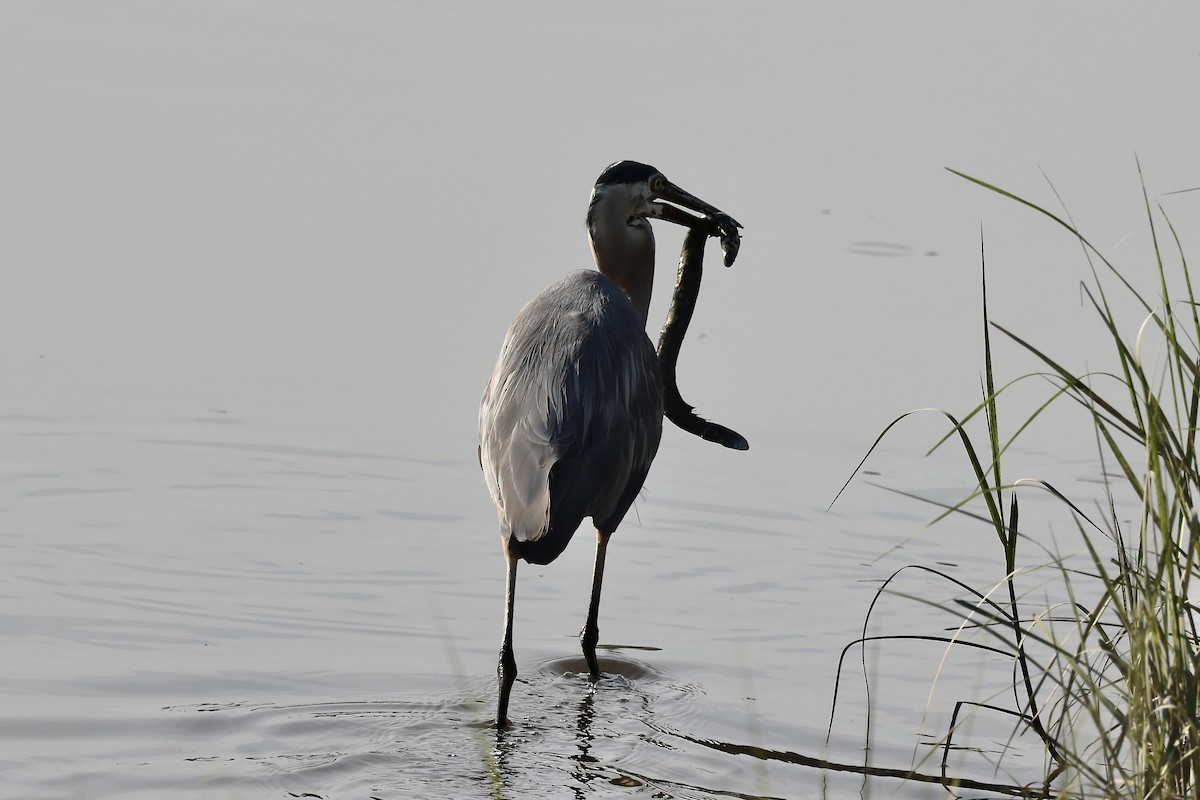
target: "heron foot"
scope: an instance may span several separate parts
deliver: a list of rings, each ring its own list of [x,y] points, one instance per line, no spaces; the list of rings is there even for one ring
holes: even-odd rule
[[[590,675],[594,679],[600,678],[600,672],[596,655],[596,648],[598,641],[598,627],[589,627],[585,625],[580,634],[580,640],[584,656],[588,666]]]
[[[511,690],[517,676],[517,669],[513,652],[507,648],[501,649],[497,670],[499,686],[499,693],[496,722],[497,728],[502,729],[508,726],[507,711]]]

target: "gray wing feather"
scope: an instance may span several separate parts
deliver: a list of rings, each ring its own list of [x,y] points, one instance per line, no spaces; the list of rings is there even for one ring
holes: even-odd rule
[[[534,298],[518,315],[509,330],[479,407],[481,460],[490,493],[497,506],[502,533],[512,533],[520,542],[536,542],[550,533],[564,538],[549,557],[556,556],[584,517],[592,516],[598,527],[614,529],[640,489],[661,439],[662,393],[657,356],[631,303],[615,284],[595,271],[578,271],[563,278]]]

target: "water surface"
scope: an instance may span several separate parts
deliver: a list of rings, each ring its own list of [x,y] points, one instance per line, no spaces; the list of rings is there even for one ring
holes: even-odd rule
[[[372,448],[350,435],[315,442],[222,413],[217,425],[207,418],[150,421],[7,417],[0,434],[21,465],[6,477],[4,611],[4,786],[8,796],[157,797],[214,793],[223,796],[603,796],[621,786],[685,797],[716,797],[728,792],[788,796],[811,793],[823,780],[857,787],[862,777],[821,775],[813,760],[859,764],[863,739],[861,681],[850,681],[826,746],[836,652],[855,636],[890,542],[877,529],[887,521],[790,506],[786,487],[759,475],[759,491],[783,499],[740,504],[722,484],[739,466],[702,470],[686,462],[713,446],[672,433],[656,476],[612,545],[601,620],[601,681],[590,681],[575,638],[586,608],[591,553],[586,532],[555,565],[520,569],[515,643],[521,675],[513,692],[512,729],[499,736],[492,725],[503,569],[495,536],[441,497],[463,482],[475,487],[478,467],[465,458],[445,463]],[[886,653],[896,698],[927,690],[935,651]],[[911,743],[923,704],[900,703],[894,721],[881,712],[879,740]],[[908,748],[881,743],[874,757],[908,767]],[[903,544],[904,558],[930,559],[934,541]],[[900,784],[906,796],[925,796],[919,785]],[[848,529],[834,540],[824,534],[839,525]]]

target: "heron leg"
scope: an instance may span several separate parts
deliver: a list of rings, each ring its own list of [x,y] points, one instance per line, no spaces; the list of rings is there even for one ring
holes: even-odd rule
[[[607,545],[611,534],[597,530],[597,546],[592,589],[587,620],[580,634],[580,640],[584,655],[592,678],[598,678],[600,674],[595,651],[598,640],[598,615]]]
[[[517,669],[512,644],[513,614],[515,595],[516,573],[518,556],[510,550],[506,539],[503,546],[507,563],[504,636],[497,669],[499,686],[499,694],[496,720],[498,729],[508,725],[507,712],[511,689],[517,675]]]

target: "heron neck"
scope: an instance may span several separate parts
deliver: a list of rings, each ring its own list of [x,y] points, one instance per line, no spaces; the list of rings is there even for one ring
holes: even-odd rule
[[[594,259],[598,270],[613,281],[628,296],[644,325],[647,323],[653,287],[655,247],[653,234],[647,221],[640,220],[628,225],[624,219],[617,224],[604,228],[593,228],[590,239]]]

